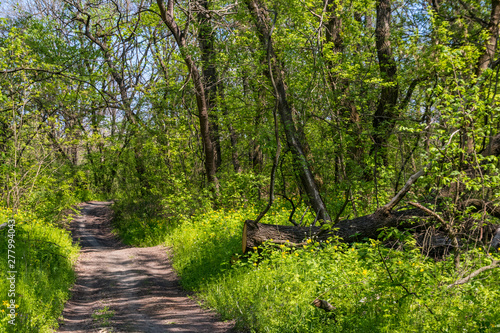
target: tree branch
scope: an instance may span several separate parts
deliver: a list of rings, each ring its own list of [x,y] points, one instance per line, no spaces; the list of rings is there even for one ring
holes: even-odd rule
[[[500,266],[500,260],[493,260],[491,264],[487,266],[484,266],[478,269],[467,276],[447,286],[448,289],[458,285],[464,284],[468,282],[475,277],[484,272],[498,267]]]

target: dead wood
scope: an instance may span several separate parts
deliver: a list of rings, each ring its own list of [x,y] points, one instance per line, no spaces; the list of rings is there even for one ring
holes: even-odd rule
[[[324,241],[332,237],[339,237],[346,242],[351,242],[360,241],[365,238],[376,238],[378,235],[378,229],[385,227],[395,227],[413,218],[426,216],[421,211],[412,209],[396,212],[388,212],[382,207],[373,214],[339,222],[332,229],[328,230],[313,226],[307,227],[264,224],[249,220],[245,221],[242,238],[242,247],[243,253],[250,251],[268,241],[278,244],[284,244],[290,246],[300,246],[305,244],[304,241],[311,238],[317,241]]]
[[[333,312],[336,308],[328,302],[324,300],[319,299],[315,299],[312,303],[315,307],[319,308],[327,312]]]
[[[436,161],[430,163],[409,178],[400,191],[385,205],[379,208],[372,214],[338,222],[330,229],[321,228],[313,225],[308,227],[275,225],[264,224],[249,220],[245,221],[242,240],[243,254],[268,241],[278,244],[285,244],[291,246],[302,246],[305,240],[310,238],[316,241],[324,241],[332,237],[339,237],[345,242],[351,242],[360,241],[366,238],[377,238],[381,228],[388,227],[398,227],[402,228],[415,227],[409,222],[421,218],[430,218],[439,221],[441,226],[436,228],[434,237],[427,238],[416,235],[417,243],[422,244],[425,248],[434,250],[439,247],[439,253],[446,253],[450,250],[460,248],[462,238],[466,239],[472,236],[481,241],[491,240],[491,246],[496,249],[500,244],[500,228],[490,223],[479,228],[480,235],[476,237],[477,222],[472,219],[466,224],[462,223],[457,230],[453,224],[447,222],[447,218],[427,208],[421,204],[411,202],[410,204],[418,209],[394,210],[416,182]],[[493,202],[471,198],[461,202],[458,206],[459,210],[472,209],[478,211],[482,210],[491,216],[500,218],[500,206]],[[491,139],[487,150],[483,155],[500,154],[500,134]],[[457,130],[451,136],[445,147],[449,145]]]
[[[476,270],[467,276],[449,285],[448,284],[448,288],[467,283],[468,282],[473,278],[477,276],[482,273],[492,269],[497,268],[500,266],[500,260],[493,260],[491,264],[486,266],[484,266]]]

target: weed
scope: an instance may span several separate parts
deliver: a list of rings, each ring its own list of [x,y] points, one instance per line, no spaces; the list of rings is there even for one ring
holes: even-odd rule
[[[12,218],[16,221],[15,231],[15,253],[16,289],[15,296],[17,316],[14,327],[7,323],[8,319],[6,304],[11,298],[7,298],[9,288],[5,274],[9,271],[7,257],[8,253],[7,238],[7,229],[0,230],[0,293],[3,303],[0,309],[0,332],[49,332],[59,324],[57,320],[62,312],[65,302],[69,297],[69,289],[74,281],[73,265],[78,254],[78,248],[73,245],[68,231],[58,228],[28,212],[20,211],[15,215],[10,209],[0,208],[0,224]]]
[[[107,327],[111,326],[111,317],[112,319],[115,313],[112,309],[111,311],[108,306],[104,306],[103,308],[95,311],[92,315],[93,320],[100,326],[103,327]]]

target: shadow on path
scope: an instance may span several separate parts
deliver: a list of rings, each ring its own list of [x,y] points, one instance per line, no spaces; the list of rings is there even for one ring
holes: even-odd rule
[[[180,288],[177,277],[171,266],[167,253],[167,249],[161,246],[146,248],[137,248],[124,246],[111,232],[112,211],[109,207],[112,202],[88,202],[80,205],[82,214],[73,220],[71,227],[74,241],[80,243],[81,254],[76,266],[77,280],[73,288],[72,299],[67,302],[63,315],[64,321],[58,332],[86,333],[91,332],[140,332],[149,333],[172,332],[205,332],[215,333],[232,332],[233,323],[219,321],[215,315],[208,311],[202,310],[196,302],[188,298],[186,293]]]

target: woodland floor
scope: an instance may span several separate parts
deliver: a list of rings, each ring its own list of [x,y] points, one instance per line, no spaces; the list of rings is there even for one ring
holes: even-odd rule
[[[71,225],[74,241],[79,242],[81,247],[81,254],[75,268],[77,279],[72,291],[72,298],[67,302],[63,314],[64,321],[61,326],[59,332],[77,332],[81,333],[96,332],[143,332],[147,333],[168,332],[208,332],[213,333],[232,332],[233,323],[219,321],[214,313],[204,310],[181,289],[168,257],[168,249],[161,246],[146,248],[125,247],[111,232],[112,211],[109,207],[110,202],[88,202],[80,205],[81,215],[75,218]]]

